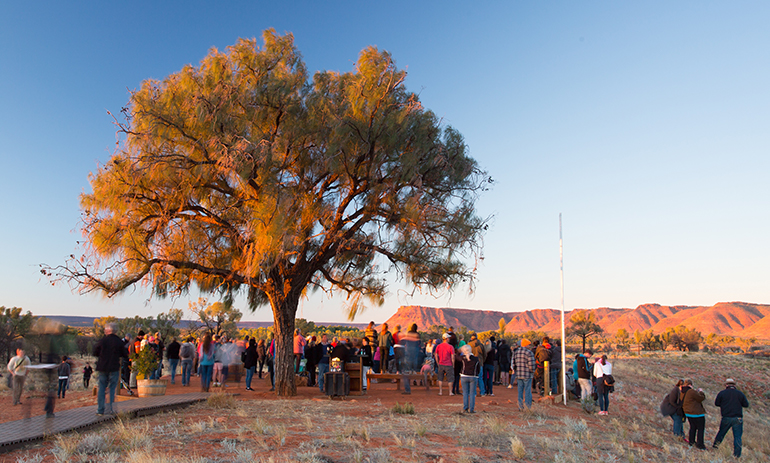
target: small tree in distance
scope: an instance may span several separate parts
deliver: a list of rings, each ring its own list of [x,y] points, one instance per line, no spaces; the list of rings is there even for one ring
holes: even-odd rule
[[[582,352],[585,352],[586,344],[586,340],[590,337],[604,332],[603,328],[596,323],[596,315],[592,312],[588,310],[579,310],[574,312],[570,318],[571,325],[566,330],[567,337],[577,337],[581,339],[582,345]]]

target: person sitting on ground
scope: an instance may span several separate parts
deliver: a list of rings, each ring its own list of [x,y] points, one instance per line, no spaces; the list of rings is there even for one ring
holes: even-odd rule
[[[725,382],[725,389],[719,392],[715,400],[715,406],[720,407],[721,413],[721,420],[718,432],[713,443],[713,448],[718,448],[728,431],[732,428],[734,443],[733,455],[737,458],[740,458],[742,451],[743,417],[743,408],[748,408],[749,404],[744,394],[736,388],[735,380],[728,378]]]

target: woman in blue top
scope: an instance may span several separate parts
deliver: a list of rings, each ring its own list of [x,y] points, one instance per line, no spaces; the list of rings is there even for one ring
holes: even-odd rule
[[[201,385],[201,392],[209,392],[210,385],[213,371],[215,348],[212,342],[211,334],[205,334],[198,350],[199,363],[200,367]]]

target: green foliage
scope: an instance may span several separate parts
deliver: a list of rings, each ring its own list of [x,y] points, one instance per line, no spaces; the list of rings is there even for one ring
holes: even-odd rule
[[[625,328],[620,328],[616,334],[615,339],[616,345],[618,350],[624,351],[628,351],[630,347],[631,338],[628,332]]]
[[[664,350],[665,344],[662,340],[660,335],[655,334],[651,328],[645,331],[641,331],[637,330],[634,334],[634,338],[637,344],[639,344],[642,350],[649,351],[660,350]]]
[[[17,307],[7,308],[4,306],[0,306],[0,351],[6,354],[6,362],[13,356],[12,349],[14,343],[29,334],[32,328],[34,317],[29,311],[22,315],[22,308]]]
[[[208,301],[204,298],[199,298],[197,302],[189,302],[189,309],[203,324],[205,328],[210,334],[217,335],[226,335],[230,338],[235,338],[238,334],[237,322],[242,318],[242,313],[231,305],[231,301],[222,302],[218,302],[208,305]]]
[[[583,352],[585,350],[586,344],[586,340],[592,336],[603,333],[603,329],[598,325],[595,313],[588,310],[576,310],[570,318],[571,325],[566,330],[566,337],[576,337],[581,339]]]
[[[391,410],[392,413],[399,414],[403,414],[414,415],[415,413],[414,405],[408,402],[402,405],[397,402],[396,403]]]
[[[665,332],[661,334],[660,338],[664,345],[669,345],[681,351],[689,351],[694,352],[699,350],[699,345],[703,340],[702,335],[698,331],[686,327],[682,325],[675,326],[677,327],[667,329]]]
[[[159,361],[158,357],[152,348],[147,346],[136,353],[132,359],[132,369],[138,373],[136,374],[144,375],[144,379],[148,379],[151,374],[158,366]]]
[[[488,220],[477,216],[474,202],[492,181],[470,156],[462,136],[421,105],[418,96],[404,88],[405,72],[397,68],[389,53],[370,47],[362,50],[353,72],[316,72],[311,81],[291,35],[265,31],[263,48],[254,40],[241,40],[224,51],[214,50],[197,66],[188,66],[162,80],[147,79],[131,96],[118,130],[125,139],[111,159],[90,178],[91,192],[81,195],[85,255],[72,257],[64,266],[42,269],[53,278],[77,283],[81,292],[100,291],[115,295],[141,282],[150,285],[157,297],[188,293],[191,287],[218,295],[229,309],[237,292],[245,293],[251,310],[268,303],[272,306],[278,350],[276,387],[280,395],[294,395],[290,345],[299,298],[310,288],[343,293],[351,320],[368,304],[382,304],[387,288],[387,273],[395,267],[406,283],[433,292],[449,291],[461,284],[474,284],[481,242]]]

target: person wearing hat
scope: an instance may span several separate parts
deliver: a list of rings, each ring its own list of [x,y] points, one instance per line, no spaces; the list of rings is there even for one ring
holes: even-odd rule
[[[728,431],[732,428],[734,443],[733,455],[737,458],[741,457],[742,445],[743,421],[743,408],[748,408],[749,404],[744,394],[736,388],[735,379],[729,378],[725,382],[725,389],[720,392],[716,397],[715,402],[715,406],[719,407],[721,412],[721,420],[718,432],[713,443],[713,448],[718,448]]]
[[[447,333],[443,333],[443,342],[436,347],[434,351],[439,367],[438,372],[439,395],[443,395],[443,384],[445,380],[448,383],[450,396],[454,395],[451,389],[454,378],[454,363],[455,349],[450,343],[451,336]]]
[[[525,338],[521,340],[520,345],[513,351],[511,367],[517,379],[518,401],[518,406],[519,410],[523,410],[525,401],[528,409],[531,409],[532,403],[532,384],[535,368],[535,358],[533,352],[526,347],[531,343]]]

